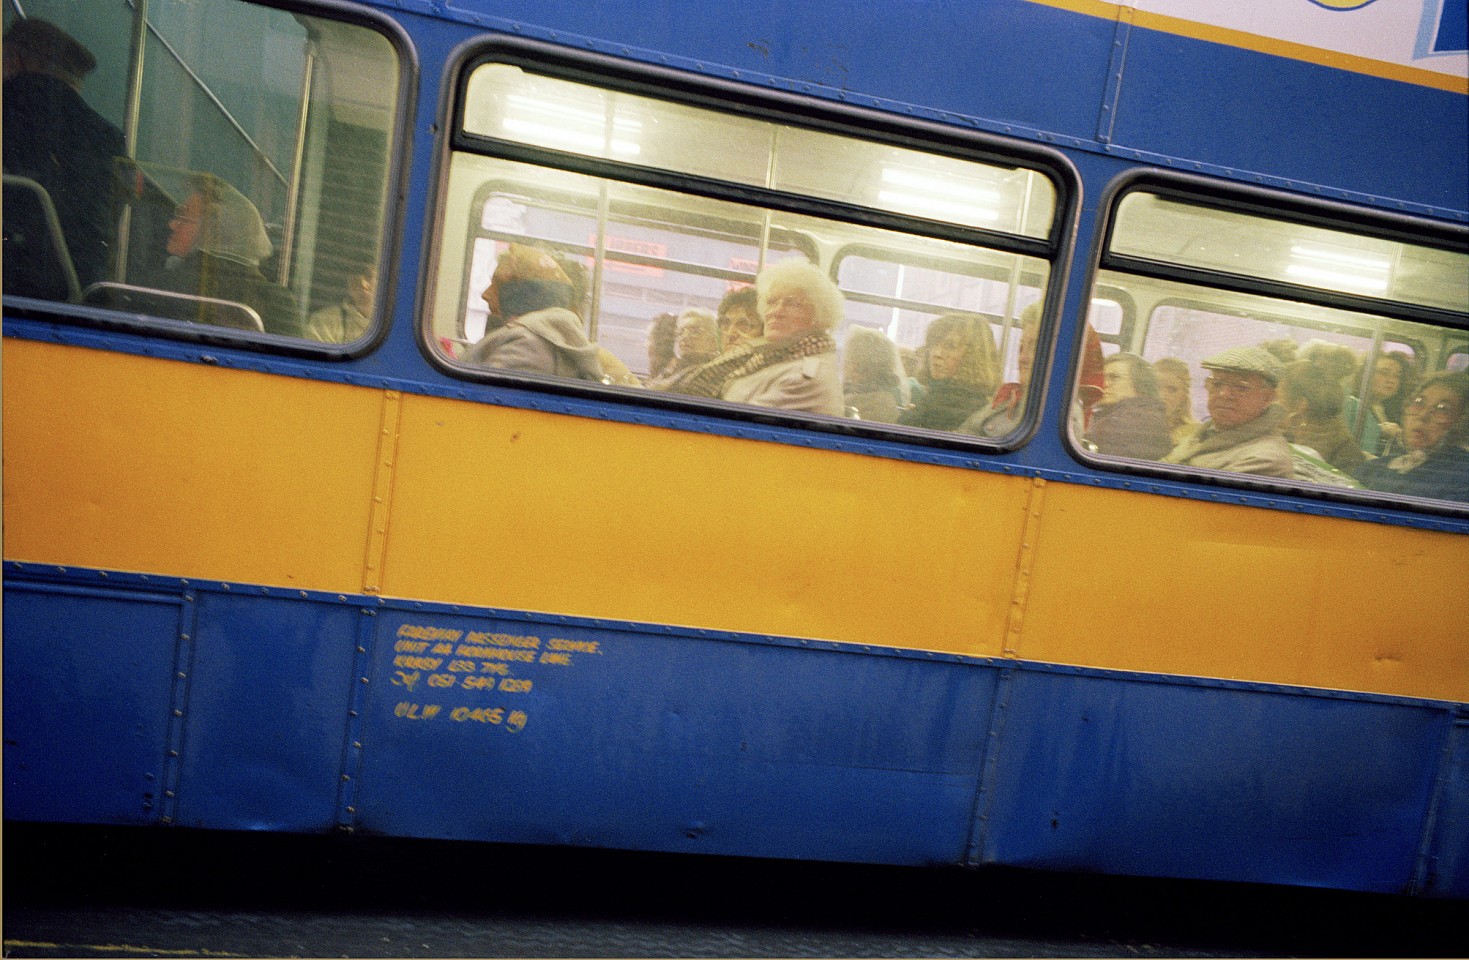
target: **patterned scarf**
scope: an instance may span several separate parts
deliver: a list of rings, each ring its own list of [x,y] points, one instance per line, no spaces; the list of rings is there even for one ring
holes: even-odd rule
[[[694,396],[720,398],[728,384],[770,366],[791,360],[836,352],[836,343],[828,331],[816,331],[803,336],[743,344],[711,360],[680,373],[663,385],[664,390]]]

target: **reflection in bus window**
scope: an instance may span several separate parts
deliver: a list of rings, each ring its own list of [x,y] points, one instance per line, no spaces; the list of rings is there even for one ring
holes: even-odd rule
[[[473,70],[449,171],[438,273],[428,320],[432,340],[449,360],[516,372],[481,345],[521,321],[495,309],[484,295],[504,258],[518,245],[581,264],[590,288],[574,311],[586,342],[625,365],[649,391],[781,410],[954,432],[994,400],[1020,336],[1015,322],[1024,307],[1043,298],[1051,266],[1037,242],[1055,231],[1056,186],[1040,171],[922,153],[914,150],[540,76],[513,65],[490,63]],[[880,348],[883,378],[844,382],[840,348],[850,342]],[[968,341],[955,375],[944,371],[943,344],[926,345],[957,322]],[[831,200],[879,214],[845,219],[797,211]],[[954,392],[970,393],[961,416],[932,417],[923,412]],[[495,156],[499,141],[535,147],[544,157],[534,163]],[[636,184],[601,161],[635,165],[646,171]],[[678,189],[678,176],[705,178],[698,195]],[[586,370],[550,374],[591,381]]]
[[[83,43],[50,21],[35,16],[9,24],[4,35],[4,171],[7,177],[26,177],[28,190],[38,199],[34,211],[50,210],[56,229],[52,232],[43,211],[26,216],[19,182],[7,181],[5,189],[6,257],[4,288],[5,294],[50,298],[69,296],[69,276],[81,287],[103,279],[107,265],[113,216],[112,166],[125,151],[122,129],[93,108],[81,94],[86,77],[97,68],[96,56]],[[40,238],[53,238],[60,233],[60,242],[42,246]]]
[[[1103,449],[1089,434],[1075,438],[1093,452],[1232,473],[1265,476],[1347,490],[1364,490],[1469,502],[1469,424],[1452,367],[1469,311],[1463,277],[1469,273],[1469,254],[1448,244],[1432,247],[1208,207],[1140,192],[1125,197],[1118,206],[1113,247],[1105,254],[1097,285],[1124,290],[1140,310],[1129,348],[1151,364],[1173,445],[1164,456]],[[1103,422],[1113,418],[1116,399],[1107,396],[1099,408]],[[1252,276],[1271,291],[1252,293],[1243,289]],[[1322,265],[1329,251],[1338,261],[1332,269]],[[1293,297],[1277,292],[1289,283]]]
[[[365,338],[374,300],[387,188],[389,143],[398,99],[399,61],[388,39],[364,27],[228,0],[159,5],[83,5],[61,0],[27,0],[24,17],[7,25],[5,173],[36,175],[55,209],[78,282],[74,293],[56,285],[19,290],[9,283],[12,250],[7,246],[7,293],[82,302],[211,326],[337,343]],[[13,82],[10,38],[46,35],[49,50],[64,52],[62,67],[23,57],[41,80]],[[31,154],[72,157],[50,176]],[[129,64],[140,59],[144,67],[137,86],[129,85]],[[134,35],[143,37],[144,50],[128,49]],[[11,210],[12,186],[7,178],[7,211]],[[374,289],[359,292],[364,277]]]

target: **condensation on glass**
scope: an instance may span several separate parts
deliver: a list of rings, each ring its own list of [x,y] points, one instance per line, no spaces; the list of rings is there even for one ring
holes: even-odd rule
[[[1047,260],[983,241],[994,235],[1036,240],[1051,237],[1058,200],[1056,183],[1033,168],[979,162],[581,84],[498,62],[477,67],[468,78],[461,114],[463,138],[452,156],[443,211],[439,265],[430,314],[431,337],[445,355],[461,363],[683,393],[680,382],[695,381],[689,395],[782,407],[773,397],[729,389],[732,372],[753,375],[798,358],[835,392],[835,408],[792,403],[784,409],[955,431],[1016,375],[1021,313],[1042,298],[1051,268]],[[737,291],[752,285],[762,270],[792,258],[812,264],[839,287],[842,305],[825,343],[779,344],[782,322],[756,317],[768,334],[753,345],[728,337],[713,355],[667,356],[663,329],[702,323],[700,310],[726,321]],[[602,362],[576,367],[567,342],[554,343],[557,359],[533,361],[506,343],[543,321],[491,315],[491,278],[534,271],[511,244],[551,254],[574,279],[576,324]],[[929,364],[929,333],[938,319],[964,341],[959,380],[932,388]],[[581,157],[688,179],[698,190],[648,186],[619,176],[620,166],[586,167]],[[497,143],[535,147],[546,160],[534,164],[495,155]],[[864,210],[896,216],[912,230],[864,224]],[[919,418],[908,412],[925,403],[947,405],[948,419]],[[747,187],[792,199],[790,203],[764,205],[751,201]],[[848,216],[790,212],[825,203],[850,211]],[[952,234],[956,227],[977,238],[967,243],[926,234]]]
[[[29,79],[31,102],[13,109],[11,77],[6,84],[5,212],[35,213],[52,243],[16,250],[7,234],[6,295],[78,302],[167,320],[280,337],[342,344],[370,335],[387,203],[390,146],[397,118],[399,59],[387,38],[359,25],[230,0],[144,5],[146,20],[128,4],[82,4],[61,0],[27,0],[26,16],[63,32],[95,58],[96,67],[79,78],[79,97],[41,79]],[[30,157],[44,142],[70,176],[50,175]],[[38,107],[67,116],[67,137],[55,137],[56,126],[34,122]],[[36,30],[8,18],[7,30]],[[37,149],[12,148],[24,139]]]
[[[1092,453],[1333,487],[1457,501],[1469,500],[1469,409],[1463,359],[1469,344],[1469,253],[1442,245],[1422,244],[1191,202],[1140,190],[1120,199],[1097,289],[1123,290],[1136,305],[1137,319],[1121,349],[1133,359],[1107,360],[1107,395],[1087,417],[1073,423],[1073,441]],[[1456,395],[1429,418],[1414,402],[1426,391],[1435,402]],[[1339,295],[1369,298],[1380,303],[1358,307]],[[1443,316],[1443,323],[1425,321],[1425,311]],[[1174,268],[1184,268],[1189,277],[1169,277]],[[1298,289],[1296,295],[1283,295],[1280,284]]]

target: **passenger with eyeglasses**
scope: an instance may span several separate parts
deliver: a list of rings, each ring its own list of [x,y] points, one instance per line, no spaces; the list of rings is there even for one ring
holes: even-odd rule
[[[767,265],[756,278],[757,305],[763,322],[763,336],[745,342],[696,367],[680,373],[664,387],[670,391],[752,405],[838,416],[846,411],[832,332],[843,319],[844,301],[839,289],[820,269],[806,261],[792,259]]]
[[[1469,372],[1442,372],[1425,379],[1403,409],[1402,441],[1407,453],[1393,457],[1382,457],[1363,464],[1356,472],[1355,477],[1368,489],[1410,496],[1469,502]]]
[[[1193,433],[1177,444],[1162,462],[1287,479],[1295,477],[1292,451],[1280,428],[1284,414],[1276,402],[1276,391],[1283,369],[1277,357],[1261,347],[1234,347],[1206,359],[1200,364],[1210,374],[1205,381],[1209,416]]]

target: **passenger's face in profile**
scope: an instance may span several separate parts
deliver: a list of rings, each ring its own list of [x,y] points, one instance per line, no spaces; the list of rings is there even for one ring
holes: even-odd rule
[[[1256,374],[1222,370],[1213,372],[1205,381],[1208,411],[1216,426],[1221,429],[1228,429],[1249,423],[1261,415],[1275,401],[1276,391],[1263,376]]]
[[[720,319],[725,350],[730,349],[750,340],[763,336],[763,327],[758,318],[742,307],[734,307],[727,311]]]
[[[813,331],[816,326],[815,306],[811,299],[801,291],[792,289],[774,289],[767,300],[764,329],[766,336],[772,339],[779,339]]]
[[[1105,364],[1103,379],[1104,385],[1101,403],[1106,404],[1114,404],[1122,400],[1135,397],[1136,393],[1130,369],[1125,363],[1119,362]]]
[[[191,193],[184,203],[178,208],[169,222],[170,235],[166,245],[167,253],[173,256],[183,257],[193,252],[197,245],[200,231],[204,205],[202,197],[197,193]]]
[[[949,379],[957,375],[962,364],[967,348],[967,343],[962,333],[958,331],[951,331],[929,347],[929,374],[931,379],[940,380]]]
[[[1452,428],[1463,416],[1465,412],[1462,401],[1453,390],[1440,384],[1433,384],[1422,391],[1405,406],[1403,420],[1403,442],[1410,450],[1429,450],[1442,443]]]
[[[377,273],[375,269],[350,280],[348,286],[348,299],[359,312],[366,316],[370,316],[373,311],[377,281]]]
[[[1018,368],[1019,380],[1022,385],[1027,385],[1031,378],[1034,363],[1036,342],[1039,327],[1027,327],[1023,329],[1018,350]]]

